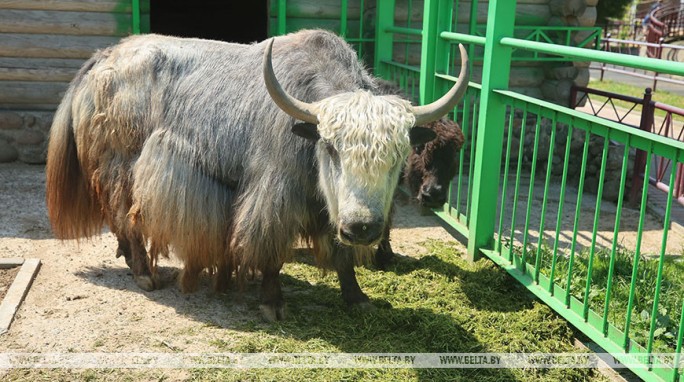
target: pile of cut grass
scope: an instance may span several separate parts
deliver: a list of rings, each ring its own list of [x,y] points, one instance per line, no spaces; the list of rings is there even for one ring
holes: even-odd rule
[[[318,269],[303,260],[286,264],[282,278],[289,314],[284,322],[269,324],[254,320],[244,324],[242,337],[217,338],[212,345],[224,352],[279,352],[373,353],[526,352],[583,352],[573,346],[574,334],[569,324],[536,298],[506,273],[486,258],[471,264],[462,258],[461,247],[438,241],[424,243],[430,251],[420,258],[400,258],[386,272],[358,267],[357,273],[360,284],[378,309],[370,312],[348,312],[341,299],[337,279],[333,274],[322,276]],[[367,380],[391,381],[402,380],[457,381],[464,380],[491,381],[572,381],[605,380],[593,369],[365,369],[265,369],[229,370],[194,370],[193,377],[198,380],[245,380],[312,381]]]

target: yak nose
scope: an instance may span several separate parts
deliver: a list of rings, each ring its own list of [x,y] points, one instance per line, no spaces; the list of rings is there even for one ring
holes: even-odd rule
[[[384,226],[383,221],[377,221],[375,222],[358,222],[347,224],[342,224],[340,227],[340,235],[344,242],[347,242],[351,244],[366,245],[370,244],[379,239],[382,233]]]
[[[419,198],[422,205],[426,207],[432,208],[441,207],[446,201],[446,188],[438,184],[432,184],[430,185],[424,185],[421,189]]]

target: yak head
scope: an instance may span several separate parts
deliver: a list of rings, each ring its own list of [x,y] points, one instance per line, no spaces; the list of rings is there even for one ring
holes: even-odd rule
[[[264,78],[269,94],[280,108],[291,116],[305,122],[296,124],[291,128],[294,134],[316,141],[316,154],[319,174],[318,183],[324,197],[332,225],[336,230],[338,240],[344,245],[374,245],[381,239],[401,171],[412,145],[422,145],[435,138],[435,133],[430,129],[419,127],[442,117],[461,100],[467,87],[468,63],[466,51],[461,45],[462,67],[458,81],[447,94],[433,103],[423,106],[414,106],[408,101],[396,96],[379,96],[363,90],[338,94],[313,103],[302,102],[288,94],[276,80],[271,61],[273,38],[267,44],[264,55]]]
[[[412,196],[416,199],[421,206],[429,208],[438,208],[443,206],[447,201],[449,186],[458,171],[459,161],[458,153],[464,142],[464,136],[458,124],[446,117],[425,126],[436,132],[437,138],[422,145],[415,146],[409,156],[404,172],[404,182],[408,187]]]

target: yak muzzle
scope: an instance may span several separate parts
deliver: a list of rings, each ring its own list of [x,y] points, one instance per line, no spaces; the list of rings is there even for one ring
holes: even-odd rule
[[[447,199],[447,188],[443,187],[438,184],[431,184],[429,185],[424,185],[421,189],[418,198],[422,206],[429,208],[437,208],[442,206],[446,203]]]
[[[341,224],[339,230],[339,238],[342,243],[348,245],[368,245],[372,244],[380,239],[384,228],[384,221],[377,221],[375,222],[356,222],[348,224]]]

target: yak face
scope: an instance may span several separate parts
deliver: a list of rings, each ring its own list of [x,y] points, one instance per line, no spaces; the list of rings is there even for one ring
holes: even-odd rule
[[[437,139],[414,147],[408,159],[404,177],[411,194],[415,197],[421,206],[429,208],[439,208],[446,203],[449,190],[449,184],[458,172],[458,153],[464,143],[464,136],[458,124],[445,118],[429,124],[428,127],[437,132]]]
[[[318,110],[318,125],[308,124],[299,124],[292,128],[295,134],[317,141],[316,153],[319,175],[319,187],[325,199],[332,226],[336,229],[338,241],[346,245],[371,245],[380,240],[390,209],[393,195],[403,166],[413,144],[420,144],[436,137],[433,131],[422,128],[413,128],[416,119],[410,111],[410,103],[395,96],[375,96],[365,91],[335,95],[316,103]]]

